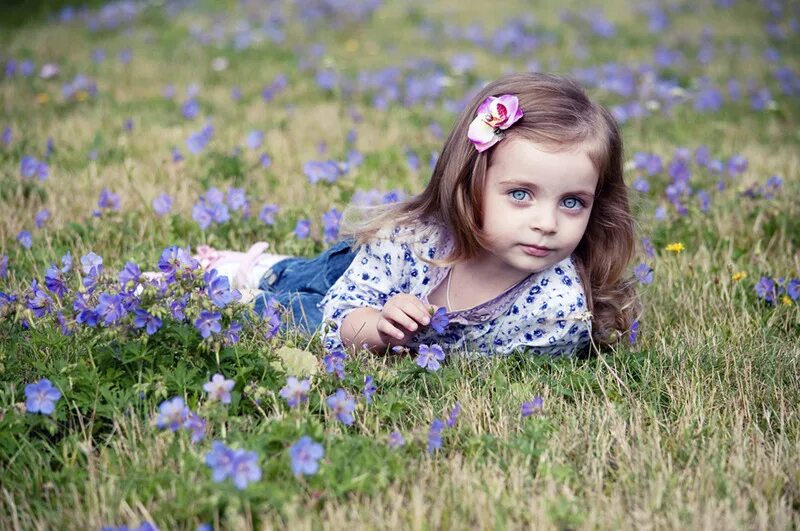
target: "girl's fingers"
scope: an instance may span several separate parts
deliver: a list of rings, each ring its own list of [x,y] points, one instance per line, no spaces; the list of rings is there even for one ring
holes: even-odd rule
[[[398,325],[403,327],[407,330],[414,332],[418,327],[417,323],[408,315],[404,309],[396,306],[392,306],[388,308],[384,306],[384,317],[390,319]]]
[[[410,304],[406,309],[406,313],[409,315],[419,323],[423,325],[428,325],[430,321],[430,315],[422,302],[417,299],[415,304]]]
[[[404,338],[404,334],[389,321],[385,318],[381,318],[378,322],[376,327],[379,332],[384,334],[395,338],[401,340]]]

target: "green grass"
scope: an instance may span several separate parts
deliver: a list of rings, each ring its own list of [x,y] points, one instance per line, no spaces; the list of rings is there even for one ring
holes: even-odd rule
[[[499,9],[488,4],[391,2],[365,23],[302,25],[297,7],[286,6],[285,43],[264,41],[237,52],[230,31],[241,18],[259,24],[249,3],[201,3],[170,18],[157,2],[145,8],[131,25],[92,33],[82,22],[47,22],[62,3],[16,3],[0,24],[0,63],[11,57],[61,65],[59,79],[0,78],[1,127],[11,126],[15,139],[0,151],[0,255],[9,255],[9,278],[0,281],[0,292],[19,291],[68,251],[77,259],[91,250],[102,256],[107,271],[117,271],[130,259],[151,270],[165,245],[243,248],[266,239],[278,253],[310,256],[322,249],[321,215],[333,207],[343,209],[356,189],[420,191],[428,179],[427,158],[443,144],[427,128],[435,120],[447,134],[455,118],[444,101],[460,99],[477,80],[491,80],[509,69],[524,70],[531,59],[562,73],[603,63],[650,63],[657,44],[682,49],[688,61],[668,71],[688,90],[704,75],[723,88],[730,77],[741,81],[745,97],[715,113],[696,113],[690,102],[623,125],[627,161],[639,150],[657,153],[668,163],[677,147],[707,146],[714,158],[747,157],[747,171],[716,190],[719,176],[692,164],[692,187],[709,191],[712,205],[703,213],[692,197],[687,215],[653,219],[670,179],[666,173],[648,178],[650,193],[631,192],[638,232],[656,246],[655,258],[636,257],[654,267],[654,282],[640,289],[645,308],[639,340],[585,359],[542,359],[521,354],[501,359],[454,356],[434,375],[417,368],[412,357],[359,354],[348,359],[343,382],[323,373],[316,375],[308,403],[292,411],[278,395],[287,375],[277,360],[281,346],[294,346],[322,358],[320,340],[287,333],[268,340],[251,330],[233,348],[208,349],[189,325],[169,325],[147,341],[96,328],[64,338],[57,327],[40,322],[27,331],[7,317],[0,325],[0,529],[95,528],[152,521],[162,529],[195,529],[201,522],[223,529],[301,528],[719,528],[794,529],[800,527],[800,316],[797,303],[766,304],[753,290],[761,276],[798,278],[800,133],[798,97],[783,95],[762,52],[770,45],[780,52],[782,64],[798,72],[797,35],[775,42],[762,29],[770,17],[755,3],[741,2],[724,11],[709,1],[670,9],[671,25],[662,35],[649,34],[646,17],[631,3],[616,0],[605,4],[606,16],[617,23],[617,39],[608,42],[592,36],[585,26],[560,20],[563,7],[582,14],[583,2],[512,2]],[[371,95],[323,91],[299,64],[315,41],[326,45],[321,63],[350,75],[399,65],[407,76],[421,73],[405,66],[408,58],[430,57],[449,74],[443,96],[432,108],[392,103],[385,112],[374,109]],[[516,57],[447,36],[447,24],[482,23],[489,37],[505,19],[532,12],[537,29],[552,36],[532,54]],[[264,478],[241,491],[213,480],[204,459],[213,439],[258,453]],[[209,186],[246,188],[253,216],[202,231],[191,218],[192,205]],[[154,424],[159,403],[176,395],[209,421],[206,440],[194,445],[186,432],[159,431]],[[365,163],[334,184],[309,185],[302,169],[307,160],[346,158],[351,128]],[[351,428],[332,418],[324,399],[341,387],[358,396],[368,374],[379,387],[370,405],[360,401]],[[64,394],[53,417],[25,413],[24,385],[47,376]],[[316,476],[292,476],[288,447],[304,434],[323,444],[326,453]],[[21,156],[42,157],[48,137],[54,141],[48,181],[23,180],[18,173]],[[457,402],[463,407],[457,425],[445,430],[442,449],[430,456],[425,449],[432,419],[445,417]],[[217,371],[237,382],[230,407],[207,401],[202,385]],[[64,101],[60,86],[83,72],[98,84],[98,96],[86,101]],[[766,111],[752,111],[746,95],[747,79],[770,88],[774,104]],[[201,155],[188,154],[185,140],[213,117],[214,140]],[[263,130],[272,165],[265,170],[243,140],[251,128]],[[712,26],[716,58],[706,67],[694,62],[703,27]],[[121,195],[122,211],[91,216],[104,186]],[[186,88],[197,83],[201,115],[191,122],[180,116]],[[763,185],[771,175],[781,175],[785,185],[771,198],[745,196],[745,189]],[[451,55],[472,52],[478,68],[465,76],[449,73]],[[213,29],[216,20],[230,32],[221,45],[200,45],[193,32]],[[149,204],[162,191],[174,197],[174,214],[159,219]],[[519,406],[539,394],[544,398],[544,413],[523,419]],[[281,73],[290,86],[265,103],[260,92]],[[280,204],[274,227],[256,218],[262,203]],[[312,220],[312,238],[298,241],[292,234],[297,219]],[[590,94],[611,107],[624,99],[598,88]],[[33,215],[44,207],[52,213],[44,229],[34,229]],[[15,241],[20,229],[32,231],[34,246],[28,251]],[[391,431],[401,431],[407,444],[394,450],[385,444]],[[406,148],[418,152],[422,169],[413,172],[405,162]],[[229,59],[229,69],[216,73],[210,65],[217,56]],[[121,65],[116,54],[127,47],[134,53],[130,66]],[[173,164],[170,147],[177,146],[187,159]],[[160,95],[170,82],[177,88],[174,101]],[[576,42],[588,49],[583,60],[571,54]],[[95,48],[106,50],[105,63],[92,63]],[[673,241],[687,247],[679,255],[664,250]],[[235,85],[243,93],[239,103],[229,97]],[[429,37],[418,25],[424,20],[434,28]],[[132,133],[122,129],[128,117],[135,123]]]

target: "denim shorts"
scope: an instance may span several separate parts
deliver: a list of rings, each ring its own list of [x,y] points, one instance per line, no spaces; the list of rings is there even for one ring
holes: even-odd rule
[[[261,313],[270,297],[277,299],[290,313],[289,325],[299,328],[305,333],[312,334],[322,326],[322,312],[317,306],[330,288],[350,265],[356,254],[357,249],[352,248],[353,240],[345,240],[336,243],[315,258],[287,258],[275,264],[261,279],[259,285],[261,292],[255,300],[255,311]],[[286,328],[286,323],[282,323],[282,328]]]

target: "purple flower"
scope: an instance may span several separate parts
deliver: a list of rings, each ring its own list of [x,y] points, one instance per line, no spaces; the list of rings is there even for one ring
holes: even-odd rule
[[[271,298],[261,309],[259,314],[263,321],[264,339],[269,339],[275,336],[278,332],[280,328],[280,307],[276,299]]]
[[[161,429],[168,427],[174,432],[178,430],[183,424],[188,416],[189,412],[189,408],[185,405],[184,400],[180,397],[174,397],[173,399],[163,401],[159,406],[159,413],[157,419],[157,427]]]
[[[157,216],[162,216],[168,214],[172,208],[172,200],[170,196],[166,193],[162,193],[152,201],[152,206]]]
[[[35,224],[37,228],[42,228],[44,224],[50,217],[50,213],[48,209],[44,208],[37,213],[34,218]]]
[[[95,309],[87,305],[83,294],[78,293],[73,302],[73,309],[76,313],[76,322],[92,327],[96,326],[98,321],[98,315]]]
[[[652,283],[653,279],[653,269],[644,263],[640,263],[634,270],[634,275],[639,281],[641,283],[645,285]]]
[[[44,378],[35,383],[27,384],[25,388],[26,402],[26,409],[28,413],[39,413],[47,415],[51,415],[55,409],[55,404],[62,396],[59,390],[55,388],[48,379]]]
[[[336,161],[329,160],[327,161],[310,161],[304,164],[304,171],[310,184],[315,184],[321,181],[326,181],[330,183],[334,183],[342,173],[340,166]]]
[[[56,266],[51,264],[47,269],[45,273],[45,287],[58,297],[62,297],[69,291],[62,271]]]
[[[394,431],[389,434],[387,445],[390,448],[394,449],[404,445],[405,444],[405,440],[402,434],[398,431]]]
[[[265,169],[270,167],[272,163],[271,159],[267,153],[261,153],[260,157],[259,158],[259,163],[261,167]]]
[[[217,482],[223,481],[232,474],[233,470],[234,455],[234,451],[229,448],[220,441],[212,441],[212,450],[206,454],[206,465],[212,468],[212,481]]]
[[[256,451],[235,450],[233,454],[233,460],[230,475],[234,484],[238,490],[244,490],[250,482],[260,481],[263,472],[258,464],[258,455]]]
[[[187,140],[187,147],[191,153],[196,154],[200,153],[212,139],[214,134],[214,127],[210,124],[208,124],[198,132],[191,134]]]
[[[425,344],[420,344],[418,348],[418,356],[416,360],[416,364],[421,367],[426,369],[431,372],[435,372],[439,370],[441,366],[439,363],[445,359],[445,354],[440,346],[436,344],[429,346]]]
[[[13,133],[11,127],[6,126],[3,130],[2,135],[0,135],[0,142],[2,142],[4,146],[8,146],[11,144],[13,137]]]
[[[217,400],[224,404],[230,404],[232,398],[231,393],[235,385],[235,380],[227,379],[221,374],[217,373],[212,376],[211,380],[203,385],[203,390],[209,394],[209,400]]]
[[[68,252],[61,258],[61,262],[62,266],[61,271],[64,273],[68,273],[71,269],[73,264],[73,260],[70,251],[66,251]]]
[[[429,429],[428,436],[428,453],[431,454],[442,447],[442,442],[441,435],[446,423],[436,417],[433,421]]]
[[[767,302],[774,304],[777,296],[777,287],[775,283],[770,277],[762,276],[754,288],[758,297],[763,299]]]
[[[230,346],[235,344],[239,342],[241,332],[243,327],[239,322],[234,320],[225,331],[223,335],[223,340],[226,346]],[[233,294],[238,294],[240,295],[238,291],[234,290]]]
[[[184,118],[191,120],[195,118],[200,111],[199,104],[196,99],[191,98],[185,102],[181,105],[181,112]]]
[[[527,402],[523,402],[521,406],[521,413],[522,417],[528,417],[532,415],[541,413],[543,410],[543,398],[537,395],[532,401]]]
[[[430,326],[438,333],[443,333],[444,329],[449,325],[449,319],[446,314],[447,314],[447,307],[439,307],[433,314],[430,319]]]
[[[641,176],[638,176],[632,185],[635,190],[641,193],[645,193],[649,192],[650,188],[649,182]]]
[[[295,236],[299,239],[304,239],[308,237],[310,233],[310,221],[306,220],[298,220],[294,232]]]
[[[189,412],[183,424],[183,428],[187,429],[192,433],[191,440],[193,443],[197,443],[204,439],[206,428],[206,421],[194,412]]]
[[[344,366],[344,362],[346,358],[346,354],[343,351],[335,350],[324,356],[323,360],[325,365],[326,373],[335,373],[339,379],[345,379]]]
[[[31,283],[31,288],[32,292],[27,301],[26,306],[33,312],[35,317],[40,318],[46,315],[52,311],[53,303],[52,299],[43,291],[39,287],[37,281],[33,280]]]
[[[335,241],[338,236],[342,214],[335,208],[334,208],[323,214],[322,218],[324,235],[324,241],[327,243],[331,243]]]
[[[635,344],[637,340],[640,324],[638,320],[634,320],[631,326],[629,337],[629,341],[631,345]]]
[[[172,163],[176,163],[180,162],[184,160],[184,157],[181,152],[177,147],[173,146],[171,149],[171,153]]]
[[[213,333],[217,333],[221,332],[221,327],[220,320],[222,315],[218,312],[214,312],[203,310],[198,318],[194,321],[194,325],[204,339],[208,338]]]
[[[364,396],[367,403],[371,403],[372,399],[372,395],[378,390],[371,375],[365,375],[364,382],[364,386],[362,390],[362,395]]]
[[[230,287],[229,279],[225,276],[218,274],[216,269],[211,269],[204,274],[204,280],[206,284],[206,291],[213,304],[222,309],[233,300],[233,296]]]
[[[791,279],[785,286],[786,293],[792,301],[797,301],[800,296],[800,280],[796,279]]]
[[[28,178],[37,177],[40,181],[44,181],[48,178],[49,172],[49,167],[46,162],[37,160],[36,158],[29,156],[23,156],[20,165],[20,172],[23,177]]]
[[[148,335],[153,335],[162,327],[162,320],[159,318],[142,309],[136,309],[135,312],[134,327],[141,329],[141,328],[145,328]]]
[[[253,150],[259,149],[263,145],[264,137],[264,132],[256,130],[251,130],[248,134],[245,142],[248,147]]]
[[[128,261],[118,275],[119,284],[124,290],[129,283],[135,286],[139,281],[142,272],[136,263]]]
[[[101,293],[98,299],[98,304],[96,309],[98,317],[102,319],[105,325],[109,325],[113,324],[121,318],[128,312],[123,308],[121,296],[117,294]]]
[[[32,237],[30,232],[24,230],[19,232],[17,236],[17,240],[24,248],[29,249],[32,247]]]
[[[730,176],[734,177],[743,174],[747,167],[747,159],[741,155],[738,154],[733,156],[728,160],[727,165],[727,169]]]
[[[120,199],[118,195],[110,191],[104,187],[99,196],[98,205],[99,208],[103,209],[120,210]]]
[[[352,425],[354,421],[352,413],[356,406],[355,400],[349,396],[345,390],[340,388],[336,392],[334,395],[329,396],[326,400],[327,405],[341,422],[348,426]]]
[[[322,445],[315,442],[308,436],[303,436],[291,446],[289,451],[291,459],[291,465],[292,471],[295,476],[306,475],[312,475],[316,473],[319,467],[319,461],[324,455],[324,449]]]
[[[98,274],[102,272],[103,264],[103,258],[93,252],[89,252],[89,253],[81,257],[81,261],[82,269],[83,273],[89,275],[94,275]]]
[[[286,384],[279,393],[287,402],[290,407],[295,407],[307,400],[310,389],[310,379],[299,380],[294,376],[288,376]]]
[[[6,279],[8,274],[8,259],[9,261],[8,255],[4,254],[0,256],[0,278]]]
[[[259,214],[259,218],[264,224],[268,225],[272,225],[275,223],[274,214],[279,211],[279,207],[274,204],[265,204],[262,208]]]
[[[456,423],[461,410],[461,406],[460,403],[456,403],[453,408],[450,412],[447,419],[446,424],[447,427],[453,427]]]
[[[248,202],[245,191],[241,188],[229,187],[227,194],[227,203],[234,212],[239,211],[248,212]]]
[[[185,250],[174,245],[168,247],[163,250],[158,263],[158,269],[165,273],[165,280],[170,283],[175,281],[178,276],[185,277],[191,277],[193,271],[197,270],[200,266],[199,262],[194,258]]]

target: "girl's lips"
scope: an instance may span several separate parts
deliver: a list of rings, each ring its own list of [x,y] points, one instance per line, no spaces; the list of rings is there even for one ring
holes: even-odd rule
[[[523,251],[527,254],[538,257],[543,257],[548,255],[553,250],[545,247],[541,247],[533,245],[524,245],[523,243],[522,247]]]

